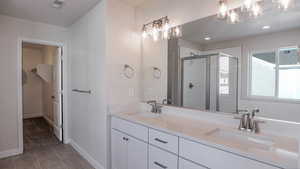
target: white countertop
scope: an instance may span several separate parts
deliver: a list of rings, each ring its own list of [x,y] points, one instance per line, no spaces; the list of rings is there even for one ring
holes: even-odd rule
[[[121,113],[112,115],[113,116],[136,123],[155,129],[167,132],[174,135],[210,146],[216,148],[240,155],[251,159],[287,169],[298,169],[298,160],[299,144],[296,138],[280,137],[263,133],[257,135],[270,138],[275,142],[271,150],[257,149],[249,148],[249,146],[242,144],[238,141],[226,139],[222,139],[208,135],[207,133],[217,129],[224,129],[234,131],[238,131],[238,129],[227,126],[202,120],[197,119],[193,119],[190,117],[186,117],[167,114],[156,115],[141,113]]]

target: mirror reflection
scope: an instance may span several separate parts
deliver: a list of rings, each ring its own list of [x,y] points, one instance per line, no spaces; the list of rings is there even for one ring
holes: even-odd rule
[[[261,102],[298,102],[300,98],[300,52],[299,48],[300,42],[300,8],[298,3],[292,8],[286,11],[273,6],[272,3],[263,4],[264,10],[262,15],[257,17],[252,17],[242,13],[239,17],[239,22],[229,22],[225,19],[221,19],[217,15],[204,18],[182,25],[182,37],[168,40],[155,42],[150,39],[143,39],[143,101],[156,100],[162,103],[177,106],[210,111],[215,112],[237,113],[239,109],[252,106],[257,106],[253,103],[253,99],[259,107]],[[158,72],[154,70],[159,70],[159,76],[157,76]],[[236,11],[241,11],[241,9],[236,9]]]

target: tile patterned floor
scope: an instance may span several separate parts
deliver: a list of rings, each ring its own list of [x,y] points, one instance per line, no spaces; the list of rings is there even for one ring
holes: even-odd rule
[[[24,120],[24,154],[16,156],[3,159],[0,159],[0,169],[95,169],[84,159],[69,145],[61,144],[52,133],[52,129],[43,118],[37,118],[33,119]]]

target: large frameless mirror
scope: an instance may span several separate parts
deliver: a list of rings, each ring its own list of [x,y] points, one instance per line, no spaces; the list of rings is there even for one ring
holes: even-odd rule
[[[178,38],[174,38],[167,40],[154,41],[149,38],[143,39],[143,54],[142,65],[143,74],[142,91],[143,101],[153,100],[170,105],[215,112],[235,113],[240,109],[251,106],[257,106],[266,105],[271,102],[300,102],[300,54],[299,50],[300,40],[300,3],[295,1],[292,8],[286,10],[278,9],[272,2],[264,1],[262,13],[258,16],[253,17],[243,13],[241,9],[235,9],[239,12],[239,18],[238,22],[231,22],[225,19],[221,19],[217,15],[211,16],[181,25],[182,31],[182,36]]]

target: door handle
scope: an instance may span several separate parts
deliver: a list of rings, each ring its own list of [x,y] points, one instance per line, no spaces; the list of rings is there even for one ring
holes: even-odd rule
[[[84,90],[74,89],[71,91],[81,93],[91,94],[91,90]]]

